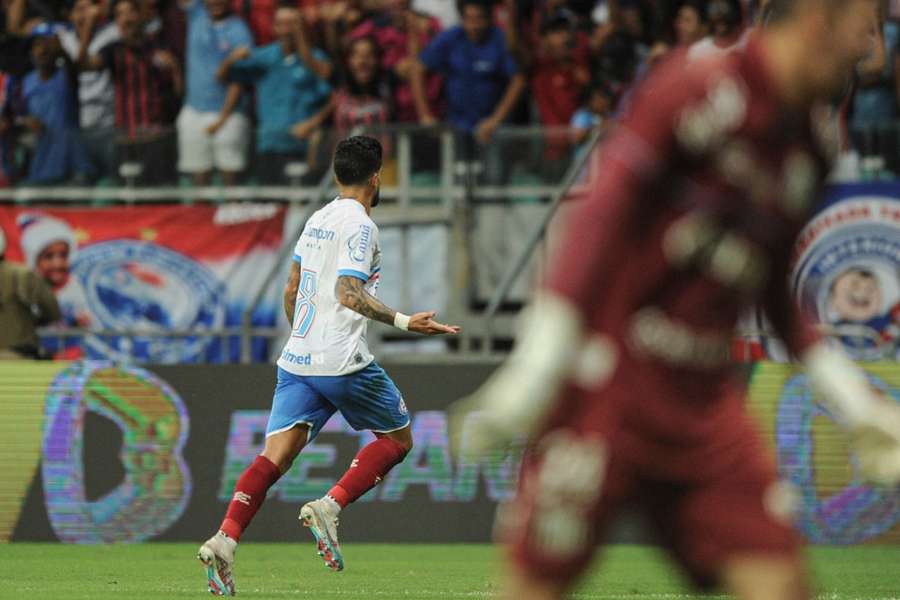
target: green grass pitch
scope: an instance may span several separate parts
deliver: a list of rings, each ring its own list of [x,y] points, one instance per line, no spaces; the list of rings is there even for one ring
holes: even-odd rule
[[[486,545],[455,545],[347,544],[344,550],[347,568],[342,574],[329,572],[316,554],[312,543],[270,544],[247,542],[239,550],[236,573],[239,596],[249,599],[315,598],[320,599],[396,599],[493,598],[497,589],[500,556],[496,548]],[[49,598],[66,600],[128,598],[155,599],[206,598],[205,577],[194,555],[197,545],[152,543],[143,545],[75,546],[52,544],[0,544],[0,598],[20,600]],[[809,553],[821,600],[900,598],[900,547],[815,548]],[[696,597],[683,584],[655,549],[635,546],[615,546],[606,551],[602,562],[573,596],[578,599],[627,599],[682,600]]]

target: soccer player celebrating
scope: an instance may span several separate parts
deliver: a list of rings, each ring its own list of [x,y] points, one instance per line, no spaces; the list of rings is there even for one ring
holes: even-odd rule
[[[382,149],[378,140],[360,135],[339,142],[332,161],[340,196],[312,215],[298,240],[284,297],[284,309],[293,329],[278,362],[277,382],[263,451],[238,479],[232,500],[218,532],[200,547],[198,557],[206,568],[209,590],[216,595],[234,595],[233,564],[237,541],[263,503],[268,489],[287,471],[304,446],[314,438],[335,411],[339,411],[355,430],[371,429],[377,439],[360,450],[349,469],[325,497],[302,506],[300,520],[309,527],[328,566],[337,571],[344,567],[337,536],[338,512],[374,487],[392,467],[402,461],[413,445],[409,417],[400,392],[369,351],[366,341],[367,320],[372,319],[406,330],[428,335],[455,334],[460,328],[436,322],[434,311],[406,315],[389,308],[375,298],[380,270],[379,231],[369,214],[379,201]]]
[[[615,515],[627,504],[645,514],[664,547],[699,586],[723,585],[741,599],[792,600],[807,597],[808,589],[790,519],[791,499],[743,405],[745,379],[730,366],[729,347],[737,319],[748,306],[763,304],[779,336],[806,366],[811,380],[856,441],[857,466],[866,478],[894,486],[900,477],[900,407],[877,396],[861,371],[842,354],[821,341],[789,296],[788,271],[791,249],[829,169],[829,137],[817,121],[818,106],[843,90],[856,65],[871,50],[878,0],[774,0],[770,28],[751,37],[744,51],[686,65],[677,61],[660,66],[637,93],[630,112],[599,151],[602,168],[565,229],[547,284],[525,317],[517,348],[504,366],[458,410],[481,410],[478,428],[467,432],[467,440],[481,452],[523,434],[530,438],[516,498],[498,517],[498,530],[511,549],[513,572],[505,597],[517,600],[549,600],[563,597],[587,565]]]

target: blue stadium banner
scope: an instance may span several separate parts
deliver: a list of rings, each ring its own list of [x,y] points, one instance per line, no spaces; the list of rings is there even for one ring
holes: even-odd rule
[[[856,359],[867,360],[882,357],[878,346],[895,346],[900,336],[900,184],[894,183],[835,185],[829,189],[820,210],[800,235],[793,260],[792,279],[793,289],[799,300],[822,323],[849,331],[858,330],[860,335],[848,335],[841,338],[844,345]]]

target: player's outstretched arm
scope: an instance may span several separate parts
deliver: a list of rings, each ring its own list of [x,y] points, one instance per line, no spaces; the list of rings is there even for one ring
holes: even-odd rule
[[[342,276],[338,278],[337,289],[338,299],[342,305],[370,319],[407,330],[427,335],[454,334],[459,332],[460,328],[439,323],[433,320],[434,312],[417,313],[411,316],[403,315],[385,305],[365,290],[364,283],[361,279],[350,276]]]

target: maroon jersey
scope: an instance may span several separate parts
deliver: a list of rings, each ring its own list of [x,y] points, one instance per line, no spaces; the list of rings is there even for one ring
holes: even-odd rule
[[[779,99],[760,43],[753,38],[744,52],[687,65],[678,58],[660,67],[637,93],[628,115],[599,150],[597,174],[567,228],[548,283],[551,291],[571,301],[581,312],[592,336],[614,344],[616,357],[615,387],[634,391],[611,399],[599,385],[596,390],[618,421],[631,422],[649,438],[702,437],[721,424],[711,417],[715,405],[730,405],[734,394],[729,348],[738,317],[754,304],[764,306],[776,331],[798,355],[816,337],[789,297],[788,268],[793,242],[810,214],[829,165],[826,132],[815,125],[810,110],[787,111]]]

